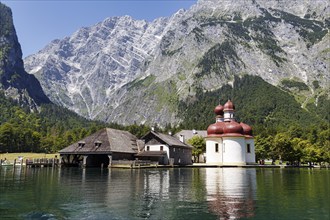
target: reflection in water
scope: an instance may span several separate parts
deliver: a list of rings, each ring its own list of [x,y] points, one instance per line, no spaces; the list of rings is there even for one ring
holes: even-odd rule
[[[255,170],[223,169],[216,168],[208,169],[146,169],[132,170],[112,169],[108,170],[69,168],[56,169],[42,168],[43,169],[2,169],[0,173],[0,191],[3,199],[0,203],[0,212],[6,217],[38,218],[51,219],[181,219],[214,219],[218,216],[225,218],[236,217],[247,217],[253,215],[253,199],[255,188]],[[244,209],[247,213],[242,213]],[[210,213],[210,209],[214,214]]]
[[[151,211],[156,202],[157,202],[169,199],[169,170],[164,170],[161,172],[153,170],[154,171],[148,172],[144,172],[142,177],[143,181],[141,184],[143,184],[143,195],[141,199],[140,200],[142,204],[141,203],[142,210],[140,207],[140,212],[139,216],[144,217],[148,217],[151,215]]]
[[[125,220],[146,219],[169,220],[176,219],[185,220],[238,219],[242,218],[265,219],[275,216],[279,219],[329,219],[329,189],[330,171],[323,169],[272,169],[206,168],[142,169],[133,170],[129,169],[91,169],[69,168],[54,169],[48,168],[11,168],[1,167],[0,172],[0,219],[107,219]]]
[[[218,168],[214,169],[206,169],[206,181],[207,199],[209,206],[210,210],[222,219],[234,219],[252,217],[255,215],[255,202],[254,202],[256,195],[256,169],[224,168]]]
[[[105,194],[107,206],[111,207],[117,215],[122,215],[122,213],[126,213],[128,218],[131,216],[136,216],[140,218],[148,218],[153,215],[157,215],[165,209],[160,203],[170,199],[169,193],[170,183],[170,171],[165,169],[139,170],[130,170],[129,172],[126,170],[116,170],[114,169],[109,171],[108,181]]]
[[[153,219],[202,219],[207,210],[206,205],[200,204],[205,202],[205,194],[203,191],[204,175],[199,174],[205,170],[193,169],[158,169],[122,170],[112,169],[109,173],[106,191],[104,192],[106,200],[106,205],[113,211],[112,216],[120,216],[126,219],[144,219],[148,218]],[[187,213],[182,217],[183,212]],[[200,218],[196,218],[200,215]]]

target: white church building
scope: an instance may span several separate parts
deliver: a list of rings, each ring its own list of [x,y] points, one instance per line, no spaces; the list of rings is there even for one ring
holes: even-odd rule
[[[214,111],[216,115],[216,123],[209,125],[207,130],[206,145],[206,163],[209,164],[231,166],[242,165],[255,164],[255,152],[254,139],[252,135],[252,128],[248,125],[241,122],[241,123],[236,122],[234,115],[235,111],[235,106],[229,99],[224,106],[220,105],[216,106]]]

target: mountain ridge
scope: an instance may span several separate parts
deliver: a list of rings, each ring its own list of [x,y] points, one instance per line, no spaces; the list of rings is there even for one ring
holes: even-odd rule
[[[328,90],[329,48],[329,4],[325,1],[307,1],[302,4],[297,1],[258,1],[254,0],[237,2],[208,0],[200,0],[188,10],[180,10],[169,18],[160,18],[150,22],[133,20],[130,16],[109,18],[91,27],[80,29],[71,36],[63,39],[54,41],[37,54],[25,58],[25,68],[37,77],[50,99],[54,102],[64,106],[88,118],[127,124],[137,123],[176,124],[182,120],[178,114],[178,103],[196,95],[197,87],[205,91],[216,90],[228,84],[232,84],[235,76],[241,76],[246,74],[259,76],[272,85],[281,86],[283,80],[299,81],[307,86],[310,93],[306,99],[306,104],[317,98],[320,92]],[[300,91],[286,90],[300,97]],[[312,84],[318,84],[321,89],[315,90]]]

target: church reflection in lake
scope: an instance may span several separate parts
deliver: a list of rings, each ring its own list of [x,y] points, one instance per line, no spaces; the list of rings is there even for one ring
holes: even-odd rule
[[[222,219],[230,219],[249,218],[255,216],[255,203],[257,186],[256,185],[256,169],[224,168],[218,169],[206,169],[206,181],[207,199],[209,207],[211,211]]]
[[[208,168],[206,169],[188,169],[132,170],[131,172],[114,170],[110,170],[107,191],[105,198],[109,207],[116,207],[116,210],[122,213],[125,209],[132,216],[147,218],[151,216],[159,216],[166,215],[168,219],[177,217],[180,211],[191,209],[191,217],[198,215],[204,216],[208,213],[221,219],[228,219],[249,218],[255,216],[255,204],[257,187],[256,184],[256,169],[226,168]],[[123,182],[123,175],[129,175],[129,178],[125,177]],[[127,206],[131,207],[128,210]]]

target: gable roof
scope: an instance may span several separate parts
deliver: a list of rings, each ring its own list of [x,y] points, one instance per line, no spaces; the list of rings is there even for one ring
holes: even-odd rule
[[[133,135],[127,131],[118,130],[109,128],[104,128],[87,137],[59,151],[60,154],[109,154],[112,152],[133,153],[137,153],[137,137]]]
[[[174,135],[178,138],[180,138],[181,134],[183,136],[185,141],[189,140],[190,139],[194,136],[197,135],[205,138],[206,136],[207,138],[207,131],[205,130],[182,130]]]
[[[169,135],[161,133],[159,133],[155,131],[151,131],[145,135],[140,139],[142,139],[144,140],[153,136],[162,141],[166,144],[170,146],[180,147],[185,148],[192,148],[192,147],[186,144],[181,142],[179,139],[174,136]]]

